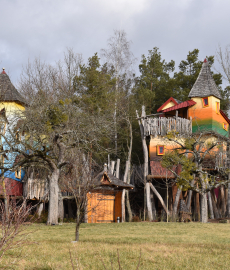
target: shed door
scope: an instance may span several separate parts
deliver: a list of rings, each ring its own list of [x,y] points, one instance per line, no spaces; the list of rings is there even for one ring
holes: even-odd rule
[[[96,194],[98,195],[97,198],[98,207],[96,207],[97,217],[97,223],[107,223],[114,222],[114,212],[115,196],[110,194]]]

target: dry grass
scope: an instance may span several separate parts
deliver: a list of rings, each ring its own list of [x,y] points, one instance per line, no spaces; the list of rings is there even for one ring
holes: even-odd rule
[[[22,251],[23,258],[15,265],[11,265],[12,259],[21,252],[18,250],[8,252],[1,263],[1,269],[7,265],[6,269],[32,269],[36,270],[41,269],[72,269],[70,260],[69,249],[71,250],[75,265],[79,265],[81,269],[93,269],[97,270],[104,269],[101,258],[108,269],[111,269],[111,262],[112,260],[114,269],[118,269],[117,256],[117,248],[119,251],[121,264],[124,270],[129,269],[136,269],[140,252],[142,251],[140,269],[146,270],[151,269],[230,269],[229,263],[230,255],[230,224],[170,223],[127,223],[123,224],[82,224],[80,231],[80,243],[72,243],[74,232],[74,224],[67,224],[60,226],[53,226],[49,227],[41,224],[35,224],[28,228],[35,227],[37,231],[32,235],[30,235],[30,240],[38,242],[38,244],[32,246],[24,247]]]

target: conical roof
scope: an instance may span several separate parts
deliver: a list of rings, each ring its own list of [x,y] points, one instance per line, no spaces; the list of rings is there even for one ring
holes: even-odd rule
[[[11,82],[9,77],[6,73],[4,69],[0,75],[0,102],[3,101],[13,101],[21,104],[24,105],[27,103]]]
[[[212,76],[212,75],[208,61],[205,59],[202,66],[201,70],[198,77],[189,94],[188,97],[201,97],[214,96],[220,99],[222,99],[221,95],[218,89]]]

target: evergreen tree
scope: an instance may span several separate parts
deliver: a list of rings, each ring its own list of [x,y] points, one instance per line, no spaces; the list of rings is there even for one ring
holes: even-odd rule
[[[139,70],[141,74],[137,79],[136,77],[136,83],[134,92],[138,106],[145,105],[147,114],[153,113],[170,97],[172,93],[170,74],[174,69],[175,62],[172,60],[168,63],[161,58],[161,54],[158,50],[158,48],[154,47],[153,50],[149,50],[148,56],[142,55],[141,62],[139,66]]]
[[[194,50],[188,53],[186,60],[182,60],[179,65],[179,72],[175,72],[174,75],[173,80],[174,78],[173,87],[173,97],[179,100],[183,101],[188,100],[188,95],[194,84],[198,76],[202,66],[203,62],[198,59],[199,50],[198,49],[194,49]],[[214,79],[216,84],[219,88],[221,90],[222,79],[222,75],[219,73],[212,73]],[[206,58],[210,65],[211,66],[213,65],[214,61],[214,56],[207,56]]]
[[[108,68],[107,63],[101,66],[99,57],[96,52],[93,57],[89,57],[87,65],[80,65],[80,74],[74,78],[75,99],[74,100],[77,104],[81,103],[81,110],[83,107],[87,111],[94,113],[98,113],[98,114],[107,112],[111,110],[111,106],[113,106],[113,102],[110,101],[114,99],[114,93],[113,89],[115,85],[115,81],[112,77],[114,70]]]

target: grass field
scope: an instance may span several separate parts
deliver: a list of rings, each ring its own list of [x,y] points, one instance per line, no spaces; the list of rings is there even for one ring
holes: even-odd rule
[[[72,243],[74,235],[74,224],[64,224],[61,226],[55,226],[49,227],[42,224],[36,224],[29,226],[27,230],[37,230],[28,238],[38,243],[16,250],[9,251],[4,257],[0,264],[0,270],[6,265],[6,269],[62,269],[72,269],[71,266],[69,250],[70,248],[75,265],[81,266],[75,269],[104,269],[102,259],[107,269],[111,269],[111,260],[113,263],[113,269],[119,269],[117,258],[117,248],[119,251],[120,262],[123,270],[136,269],[138,262],[141,248],[141,260],[139,269],[230,269],[230,224],[170,223],[147,223],[101,224],[82,224],[80,231],[80,242],[76,243]],[[22,250],[22,257],[16,260],[16,265],[12,265],[15,256],[19,255]]]

